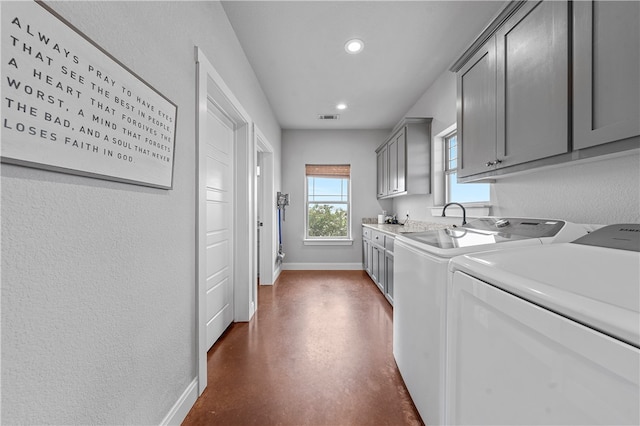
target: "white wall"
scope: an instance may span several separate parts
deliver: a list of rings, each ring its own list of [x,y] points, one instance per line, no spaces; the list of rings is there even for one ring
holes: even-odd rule
[[[573,165],[569,164],[560,168],[538,171],[521,176],[516,176],[501,180],[493,185],[492,198],[495,216],[521,216],[559,218],[579,223],[602,224],[625,223],[640,223],[640,157],[637,151],[620,157]]]
[[[636,150],[615,158],[609,158],[577,164],[566,164],[556,168],[537,170],[521,175],[502,178],[491,186],[491,215],[502,216],[545,217],[563,219],[580,223],[605,224],[629,222],[640,223],[640,158]],[[455,75],[446,70],[405,115],[414,116],[433,117],[432,135],[436,135],[456,122],[456,88]],[[433,196],[421,196],[401,197],[394,199],[393,211],[401,213],[410,210],[413,220],[436,220],[427,209],[434,205]]]
[[[376,159],[375,150],[390,135],[388,130],[282,130],[282,166],[283,192],[290,194],[290,205],[286,210],[286,219],[283,225],[283,244],[286,255],[284,262],[286,267],[294,267],[294,264],[316,263],[343,264],[362,264],[361,222],[363,217],[375,217],[384,209],[389,209],[391,203],[387,201],[379,202],[376,198]],[[305,180],[305,164],[351,164],[352,212],[352,234],[354,241],[353,246],[303,246],[305,210],[304,190]]]
[[[50,2],[50,6],[141,77],[178,105],[174,190],[159,190],[2,164],[1,224],[2,236],[2,424],[159,424],[196,376],[195,293],[195,137],[196,105],[194,45],[200,46],[275,149],[279,170],[280,130],[265,97],[219,2]],[[7,2],[1,2],[4,16]]]

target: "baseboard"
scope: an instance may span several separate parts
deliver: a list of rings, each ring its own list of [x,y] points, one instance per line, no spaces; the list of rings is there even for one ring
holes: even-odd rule
[[[362,263],[282,263],[282,270],[362,270],[363,268]]]
[[[179,426],[183,421],[196,401],[198,396],[197,382],[197,378],[195,377],[159,425],[175,425]]]

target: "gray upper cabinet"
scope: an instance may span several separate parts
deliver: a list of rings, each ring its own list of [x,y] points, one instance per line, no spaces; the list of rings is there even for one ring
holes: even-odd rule
[[[377,158],[377,198],[386,198],[409,194],[430,194],[431,164],[431,118],[405,118],[396,126],[388,139],[376,150]]]
[[[497,69],[497,156],[494,160],[496,167],[506,167],[569,152],[569,37],[568,33],[569,5],[564,1],[543,1],[539,2],[528,2],[514,13],[496,33]]]
[[[573,53],[574,71],[574,105],[573,114],[574,149],[581,149],[633,137],[640,135],[640,1],[579,1],[573,3],[574,13],[574,49]]]
[[[385,145],[379,149],[376,154],[377,156],[377,198],[383,197],[387,195],[389,186],[388,181],[388,152],[387,145]]]
[[[491,37],[485,44],[463,67],[457,74],[458,100],[457,120],[458,124],[458,139],[460,147],[459,176],[468,176],[487,171],[486,162],[496,159],[496,64],[495,37]]]
[[[461,148],[459,177],[466,177],[568,152],[569,80],[568,2],[537,1],[526,3],[501,23],[499,27],[465,63],[457,72],[458,102],[458,139]]]
[[[405,183],[406,161],[405,157],[406,143],[406,131],[404,127],[397,132],[387,144],[388,148],[389,174],[389,194],[393,194],[403,192],[405,191]]]
[[[458,179],[464,182],[488,179],[515,172],[635,149],[640,145],[640,1],[534,1],[510,1],[450,69],[457,74],[458,140],[460,151]]]

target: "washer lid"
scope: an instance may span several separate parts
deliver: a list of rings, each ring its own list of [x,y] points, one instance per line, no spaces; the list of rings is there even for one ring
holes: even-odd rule
[[[404,234],[397,238],[410,245],[444,257],[450,257],[484,249],[493,249],[493,247],[482,247],[496,244],[526,240],[532,238],[519,235],[495,232],[460,227],[458,228],[437,230],[418,233]]]
[[[459,270],[564,316],[636,346],[640,347],[640,252],[569,243],[562,243],[473,254],[453,258],[449,266],[450,271]]]

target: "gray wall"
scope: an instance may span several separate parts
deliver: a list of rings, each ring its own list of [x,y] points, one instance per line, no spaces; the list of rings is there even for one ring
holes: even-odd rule
[[[376,201],[376,160],[375,149],[389,136],[389,130],[284,130],[282,134],[282,187],[284,192],[290,194],[290,204],[287,208],[283,229],[283,242],[285,254],[285,268],[297,263],[353,263],[362,264],[361,223],[363,217],[374,217],[384,209],[390,209],[391,202],[380,202]],[[303,246],[305,210],[304,190],[305,180],[305,164],[351,164],[352,212],[352,234],[354,241],[353,246]]]
[[[174,190],[165,191],[2,164],[1,224],[2,236],[2,424],[158,424],[196,376],[195,329],[195,193],[196,101],[194,45],[199,45],[276,150],[276,170],[280,170],[280,129],[219,2],[50,2],[50,6],[141,77],[178,105]],[[2,2],[3,16],[8,3]]]
[[[446,71],[433,84],[418,101],[405,115],[411,117],[432,117],[432,138],[446,129],[456,122],[456,106],[455,102],[456,84],[455,74]],[[431,195],[421,195],[403,196],[393,199],[393,213],[398,213],[403,218],[405,213],[409,210],[411,219],[423,221],[432,220],[430,209],[434,204],[433,188]],[[437,173],[432,169],[432,177],[436,180]],[[435,155],[431,159],[436,160]]]
[[[616,158],[605,158],[579,164],[564,165],[557,168],[533,171],[522,175],[502,178],[491,185],[491,194],[492,214],[498,216],[548,217],[568,220],[580,223],[603,224],[631,222],[635,223],[640,222],[640,158],[637,151],[624,154]],[[407,112],[407,116],[434,117],[432,134],[436,135],[456,122],[456,96],[455,75],[446,70],[414,106]],[[412,219],[421,220],[432,220],[429,208],[434,205],[432,196],[396,197],[393,207],[394,211],[401,212],[410,211]]]

